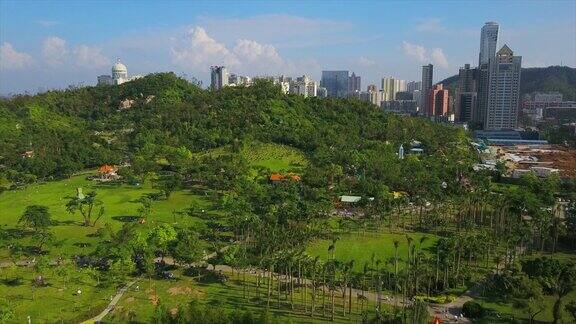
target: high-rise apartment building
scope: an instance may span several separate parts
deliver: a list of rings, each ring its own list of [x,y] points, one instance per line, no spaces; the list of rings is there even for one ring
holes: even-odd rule
[[[505,44],[489,62],[488,95],[486,115],[484,127],[488,130],[506,130],[517,128],[518,110],[520,87],[521,61],[521,56],[515,56],[512,50]]]
[[[228,85],[228,74],[225,66],[211,66],[211,89],[214,90],[219,90],[225,86]]]
[[[302,95],[305,97],[315,97],[317,94],[317,90],[318,86],[316,82],[312,80],[309,76],[304,75],[300,77],[297,77],[295,81],[290,82],[290,93]]]
[[[349,88],[348,91],[350,95],[352,95],[360,93],[361,89],[361,77],[356,75],[355,74],[353,71],[352,73],[349,77],[349,81],[348,84]]]
[[[421,103],[421,110],[427,113],[432,111],[429,105],[429,93],[432,88],[433,78],[433,64],[429,64],[422,67],[422,85],[421,98],[422,96]]]
[[[238,74],[230,73],[228,79],[228,85],[233,86],[247,86],[251,85],[252,81],[251,77],[239,75]]]
[[[382,97],[383,101],[387,101],[394,100],[395,98],[395,92],[396,80],[392,77],[386,77],[382,79],[381,83],[382,82],[381,86],[382,92]]]
[[[327,89],[327,97],[343,98],[347,97],[349,88],[349,71],[322,71],[321,86]]]
[[[477,101],[475,109],[472,114],[472,119],[480,128],[484,128],[484,122],[485,124],[488,96],[489,71],[488,62],[478,67],[476,73],[477,95]]]
[[[499,27],[498,23],[494,22],[488,22],[481,28],[479,55],[479,62],[475,77],[476,77],[476,92],[477,94],[475,107],[472,112],[471,120],[476,124],[476,127],[486,128],[486,122],[488,105],[489,83],[490,74],[489,65],[489,60],[495,56],[498,41]]]
[[[470,68],[470,64],[465,64],[465,66],[459,70],[459,79],[458,88],[456,96],[456,107],[455,111],[457,120],[463,122],[468,122],[472,120],[472,115],[476,108],[477,99],[476,78],[476,69]]]
[[[434,86],[434,88],[429,91],[428,100],[429,106],[427,113],[428,116],[446,116],[448,112],[449,98],[448,90],[443,88],[443,84],[439,84]]]
[[[421,90],[422,81],[411,81],[406,84],[406,91],[413,93],[416,90]]]
[[[379,106],[382,101],[382,92],[378,91],[376,85],[369,85],[366,92],[361,92],[359,95],[359,99],[363,101],[369,102],[375,105]]]
[[[383,100],[386,101],[396,100],[396,93],[406,91],[406,84],[405,80],[400,80],[393,77],[386,77],[382,79],[382,92]]]
[[[481,29],[480,45],[479,58],[479,67],[483,64],[487,64],[489,61],[489,59],[495,56],[497,45],[498,39],[499,27],[498,23],[494,22],[487,22]]]
[[[413,100],[416,102],[416,106],[419,113],[420,113],[423,111],[422,102],[422,97],[421,90],[414,90],[412,93],[413,96]]]

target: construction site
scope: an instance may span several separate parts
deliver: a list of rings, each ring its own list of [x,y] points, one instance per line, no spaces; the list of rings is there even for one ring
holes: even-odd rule
[[[562,177],[576,177],[576,150],[564,146],[544,144],[538,145],[523,145],[501,146],[489,146],[489,151],[493,161],[500,161],[504,162],[510,174],[513,178],[519,178],[525,173],[532,172],[541,177],[547,177],[553,174],[558,174]]]

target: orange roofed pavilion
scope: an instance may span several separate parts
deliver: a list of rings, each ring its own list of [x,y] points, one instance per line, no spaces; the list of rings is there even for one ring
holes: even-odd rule
[[[282,181],[287,180],[291,180],[297,182],[298,182],[302,179],[301,178],[299,175],[292,173],[284,174],[278,173],[274,173],[270,175],[269,180],[272,182]]]

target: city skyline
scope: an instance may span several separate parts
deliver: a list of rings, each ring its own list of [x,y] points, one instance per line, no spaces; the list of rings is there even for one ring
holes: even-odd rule
[[[78,83],[95,84],[94,76],[108,73],[110,67],[118,57],[137,74],[167,71],[200,79],[207,85],[210,79],[210,65],[223,65],[243,75],[308,75],[320,81],[322,70],[350,70],[361,76],[364,84],[380,84],[381,77],[392,76],[406,80],[420,80],[421,66],[430,63],[434,64],[434,83],[458,73],[458,68],[468,63],[475,67],[478,57],[481,25],[489,21],[497,21],[500,26],[498,46],[507,43],[524,56],[523,67],[558,65],[576,66],[576,40],[569,35],[576,25],[573,13],[576,8],[574,2],[532,3],[509,2],[498,6],[470,3],[438,3],[421,16],[413,14],[420,2],[389,3],[389,11],[377,13],[366,12],[365,7],[378,7],[378,2],[344,2],[327,12],[323,2],[298,3],[286,2],[237,4],[232,8],[223,8],[219,3],[173,3],[142,6],[135,2],[111,3],[23,2],[3,1],[0,5],[0,56],[0,93],[35,91],[38,87],[59,88]],[[111,8],[124,17],[109,24],[100,24],[110,13]],[[541,51],[540,48],[554,48],[554,51]],[[78,12],[73,17],[65,13]],[[555,19],[551,21],[546,17],[553,15]],[[373,32],[387,29],[387,33]],[[445,11],[450,6],[450,15]]]

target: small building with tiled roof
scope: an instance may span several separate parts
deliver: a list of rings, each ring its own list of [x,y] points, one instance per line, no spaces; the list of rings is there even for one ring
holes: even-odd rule
[[[274,173],[269,176],[269,181],[273,183],[281,181],[285,181],[290,180],[296,182],[300,182],[302,178],[298,175],[294,173],[280,174],[282,173]]]

